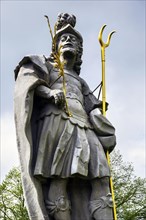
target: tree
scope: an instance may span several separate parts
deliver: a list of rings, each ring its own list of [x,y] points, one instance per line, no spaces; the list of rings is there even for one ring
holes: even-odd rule
[[[25,205],[23,193],[21,181],[20,172],[19,168],[13,168],[8,174],[3,182],[0,186],[0,219],[5,220],[29,220]]]
[[[146,219],[146,199],[145,195],[146,191],[146,179],[143,179],[134,175],[134,170],[132,164],[124,162],[121,155],[120,155],[119,151],[114,151],[111,155],[112,176],[114,184],[115,199],[117,208],[117,212],[118,220],[142,220]],[[1,215],[0,218],[3,220],[29,220],[24,201],[19,168],[13,168],[8,174],[3,182],[0,186],[0,197],[1,201],[0,206]]]
[[[117,212],[118,220],[142,220],[146,219],[146,179],[143,179],[134,175],[134,169],[131,163],[127,162],[128,163],[124,162],[123,161],[122,157],[119,151],[114,151],[111,155],[111,159],[112,175],[114,186],[115,199],[117,208]]]

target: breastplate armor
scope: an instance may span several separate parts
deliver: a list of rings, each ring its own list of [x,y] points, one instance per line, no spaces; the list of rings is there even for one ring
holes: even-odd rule
[[[72,116],[70,117],[68,117],[66,113],[61,109],[60,109],[56,106],[54,104],[50,104],[50,108],[49,106],[45,108],[45,115],[48,115],[52,113],[55,114],[62,114],[63,118],[69,118],[72,123],[77,124],[82,127],[92,127],[89,121],[88,116],[84,108],[84,98],[82,92],[82,86],[78,75],[74,75],[65,72],[65,76],[66,92],[66,98],[68,103],[69,111],[71,112]],[[53,70],[52,72],[51,70],[49,84],[52,85],[50,89],[58,89],[63,90],[63,78],[61,77],[56,81],[57,78],[59,73],[58,70]]]

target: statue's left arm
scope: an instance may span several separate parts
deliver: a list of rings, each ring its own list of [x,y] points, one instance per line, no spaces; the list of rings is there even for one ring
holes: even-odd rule
[[[105,151],[107,151],[111,152],[114,148],[116,144],[115,128],[113,126],[106,117],[101,114],[102,110],[102,101],[98,100],[93,94],[89,88],[89,87],[86,82],[82,79],[81,80],[82,86],[82,90],[84,97],[84,106],[86,111],[89,116],[89,119],[92,124],[97,135]],[[108,104],[107,105],[108,107]]]

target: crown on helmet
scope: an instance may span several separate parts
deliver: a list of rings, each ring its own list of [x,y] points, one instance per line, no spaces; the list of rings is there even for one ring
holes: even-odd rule
[[[67,33],[69,33],[75,35],[81,42],[83,41],[82,37],[80,33],[74,29],[76,22],[76,17],[74,15],[70,15],[67,13],[60,13],[58,16],[57,21],[55,25],[56,29],[56,35],[54,36],[57,40],[62,34]]]

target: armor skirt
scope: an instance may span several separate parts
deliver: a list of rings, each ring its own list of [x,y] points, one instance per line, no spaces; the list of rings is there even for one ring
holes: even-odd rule
[[[38,128],[37,155],[35,164],[34,169],[34,175],[39,177],[48,178],[58,177],[61,178],[77,177],[89,179],[97,178],[108,176],[110,176],[110,173],[106,158],[105,153],[101,144],[96,134],[93,129],[77,123],[74,121],[64,117],[62,114],[58,114],[50,113],[50,115],[45,116],[38,120]]]

